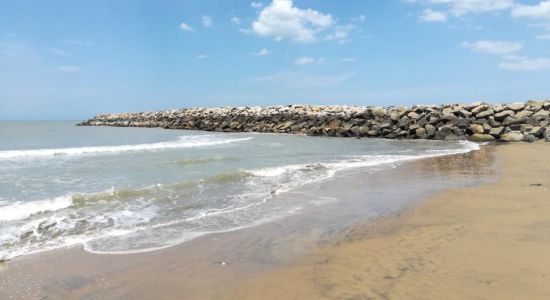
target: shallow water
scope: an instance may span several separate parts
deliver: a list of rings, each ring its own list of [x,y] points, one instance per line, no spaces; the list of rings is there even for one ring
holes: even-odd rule
[[[137,128],[75,127],[73,122],[0,122],[0,256],[7,258],[81,243],[87,251],[99,253],[126,253],[146,251],[168,247],[208,233],[225,232],[267,223],[311,210],[326,207],[340,199],[329,195],[332,188],[323,193],[317,192],[334,178],[345,178],[395,167],[406,161],[463,153],[479,149],[477,145],[469,142],[403,141],[311,137],[274,134],[216,133]],[[388,203],[372,201],[368,208],[373,218],[387,210]],[[407,205],[406,201],[391,203],[394,210]],[[292,193],[311,191],[307,197],[293,197]]]

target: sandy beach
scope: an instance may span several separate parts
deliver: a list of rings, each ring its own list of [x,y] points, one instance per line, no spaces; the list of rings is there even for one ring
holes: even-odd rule
[[[351,229],[331,244],[323,247],[300,262],[252,280],[235,289],[234,293],[227,295],[226,299],[256,299],[261,294],[263,299],[547,299],[550,292],[548,282],[550,274],[550,264],[547,259],[550,252],[550,241],[548,233],[550,228],[550,173],[549,144],[541,143],[533,144],[520,143],[495,147],[501,173],[496,183],[475,187],[451,190],[437,195],[404,213]]]

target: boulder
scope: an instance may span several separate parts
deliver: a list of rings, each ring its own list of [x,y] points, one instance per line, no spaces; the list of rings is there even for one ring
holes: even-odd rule
[[[469,139],[472,141],[481,142],[488,142],[495,141],[495,137],[489,134],[481,134],[478,133],[471,135]]]
[[[477,124],[470,124],[468,128],[471,133],[474,134],[482,134],[484,133],[484,129],[483,125]]]
[[[477,114],[476,117],[477,118],[486,118],[490,116],[494,115],[494,111],[491,109],[487,109],[489,110],[486,110]]]
[[[421,139],[425,139],[427,136],[427,132],[425,128],[419,128],[417,129],[416,129],[415,133],[417,137]]]
[[[500,141],[507,142],[515,142],[522,141],[524,137],[524,136],[521,132],[514,131],[500,135]]]
[[[458,119],[458,117],[453,114],[441,114],[440,117],[441,120],[446,121],[453,121]]]
[[[389,113],[390,118],[393,122],[397,122],[399,118],[399,112],[394,110]]]
[[[489,120],[488,124],[492,127],[497,127],[501,125],[501,123],[495,120],[493,116],[492,116],[488,118],[490,119]]]
[[[351,131],[349,132],[353,134],[352,135],[356,136],[360,136],[360,127],[358,126],[354,126],[348,131]]]
[[[368,137],[369,136],[373,136],[371,137],[377,136],[378,132],[377,130],[373,129],[369,130],[367,132]]]
[[[521,103],[513,103],[511,104],[506,104],[505,106],[506,108],[515,112],[522,110],[525,108],[525,104]]]
[[[497,113],[501,112],[505,110],[503,106],[499,105],[493,105],[492,110],[493,108],[494,113]]]
[[[430,136],[434,135],[436,131],[436,127],[430,124],[427,124],[425,125],[426,133],[429,137]]]
[[[473,114],[472,113],[464,109],[459,109],[461,110],[456,111],[454,114],[460,117],[469,117]]]
[[[487,105],[480,105],[476,107],[471,110],[471,113],[475,115],[479,114],[480,113],[489,109],[489,106]]]
[[[540,110],[540,111],[534,114],[533,116],[536,117],[546,117],[546,118],[550,117],[550,111],[546,110]]]
[[[376,107],[372,109],[372,111],[373,115],[380,118],[386,116],[387,112],[387,110],[383,108],[379,107]]]
[[[501,127],[492,128],[489,132],[489,134],[495,137],[500,137],[500,135],[504,133],[505,129],[504,127],[500,126]]]
[[[439,130],[435,133],[435,137],[433,137],[437,140],[445,140],[447,136],[452,135],[454,135],[451,129],[447,127],[441,127],[443,128],[439,128]]]
[[[530,134],[534,135],[536,137],[542,137],[544,133],[544,128],[540,126],[536,126],[538,127],[534,127],[530,130]]]
[[[518,118],[523,118],[531,116],[533,113],[532,111],[526,110],[522,110],[515,114],[515,117]]]
[[[534,135],[530,134],[525,134],[527,135],[524,135],[523,141],[530,143],[532,143],[536,141],[537,139]]]
[[[498,121],[502,121],[508,117],[513,116],[515,115],[513,111],[511,110],[506,110],[504,111],[503,111],[494,115],[494,119]]]
[[[420,117],[418,113],[414,112],[411,112],[407,114],[407,118],[408,117],[411,119],[418,119]]]
[[[506,126],[507,125],[522,124],[526,122],[527,121],[526,118],[517,118],[509,116],[504,121],[503,119],[502,125]]]

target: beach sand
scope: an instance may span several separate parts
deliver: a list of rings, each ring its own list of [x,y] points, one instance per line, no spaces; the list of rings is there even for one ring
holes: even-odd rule
[[[550,294],[550,170],[550,143],[539,142],[534,144],[521,143],[496,146],[500,175],[496,183],[486,185],[450,190],[438,194],[407,211],[372,223],[351,228],[334,241],[296,263],[250,280],[234,288],[231,293],[225,294],[227,299],[548,299]]]

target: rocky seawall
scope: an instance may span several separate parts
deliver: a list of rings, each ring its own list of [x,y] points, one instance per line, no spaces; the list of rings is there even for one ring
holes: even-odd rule
[[[550,100],[498,105],[484,103],[462,104],[449,104],[433,106],[393,107],[324,106],[296,105],[265,107],[248,107],[196,108],[151,112],[102,114],[77,125],[84,126],[153,127],[194,130],[230,132],[261,132],[303,134],[321,136],[354,137],[373,137],[393,139],[432,139],[441,140],[464,139],[475,141],[500,141],[507,142],[522,141],[533,142],[540,139],[550,140]]]

